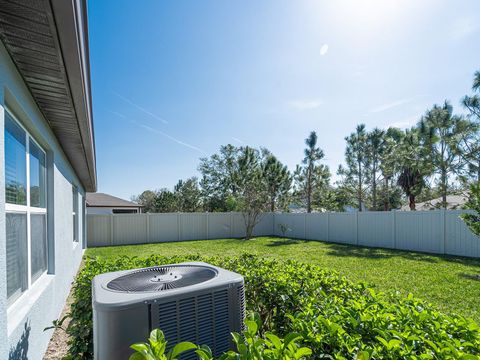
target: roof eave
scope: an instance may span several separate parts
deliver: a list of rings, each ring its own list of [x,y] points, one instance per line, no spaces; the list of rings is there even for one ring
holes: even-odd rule
[[[76,114],[77,122],[79,129],[88,169],[88,174],[77,174],[77,175],[87,191],[93,192],[97,190],[95,151],[91,93],[90,70],[88,39],[87,9],[86,0],[75,0],[71,1],[59,0],[50,0],[53,15],[62,56],[68,80],[70,90]]]

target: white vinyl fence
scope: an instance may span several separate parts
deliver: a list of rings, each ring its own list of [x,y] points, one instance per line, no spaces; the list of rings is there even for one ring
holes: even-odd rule
[[[293,238],[331,242],[365,246],[378,247],[474,257],[480,257],[480,239],[470,232],[459,216],[464,211],[458,210],[436,210],[432,211],[405,212],[401,211],[381,212],[329,213],[296,214],[290,213],[266,213],[254,230],[254,236],[282,236],[281,225],[287,229],[285,236]],[[88,243],[89,247],[191,240],[243,237],[246,233],[242,215],[238,213],[170,213],[168,214],[128,214],[106,215],[88,215]]]
[[[147,243],[153,243],[177,241],[228,238],[238,238],[246,236],[242,213],[166,213],[144,214],[87,215],[87,221],[88,247],[100,246],[121,245]],[[254,236],[271,236],[273,229],[273,213],[262,214],[261,220],[254,230]]]

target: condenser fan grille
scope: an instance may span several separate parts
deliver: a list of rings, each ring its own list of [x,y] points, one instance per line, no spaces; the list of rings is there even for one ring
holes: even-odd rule
[[[177,265],[173,266],[163,266],[141,269],[119,277],[107,283],[107,288],[111,290],[125,292],[154,292],[179,288],[197,284],[213,279],[218,274],[215,269],[199,265]]]

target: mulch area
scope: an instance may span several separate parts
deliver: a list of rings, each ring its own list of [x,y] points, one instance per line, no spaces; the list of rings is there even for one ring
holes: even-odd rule
[[[50,340],[47,350],[42,360],[56,360],[65,358],[68,354],[68,345],[69,335],[62,329],[56,328]],[[72,303],[72,293],[70,293],[68,297],[64,308],[61,315],[60,314],[60,319],[64,317],[70,310],[70,307]],[[68,317],[64,322],[62,327],[65,329],[68,327],[70,320]]]

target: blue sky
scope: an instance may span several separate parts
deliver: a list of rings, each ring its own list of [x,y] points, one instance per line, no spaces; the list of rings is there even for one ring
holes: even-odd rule
[[[302,160],[305,137],[313,130],[317,132],[320,146],[326,154],[326,162],[334,173],[343,160],[346,136],[361,122],[369,128],[395,126],[404,128],[413,125],[430,105],[449,99],[460,113],[459,99],[470,91],[474,72],[480,69],[480,4],[478,0],[462,1],[415,0],[261,1],[257,0],[227,1],[89,0],[89,25],[91,68],[99,191],[127,198],[146,189],[171,188],[179,179],[197,175],[198,158],[215,153],[222,144],[246,145],[267,147],[292,169]]]

